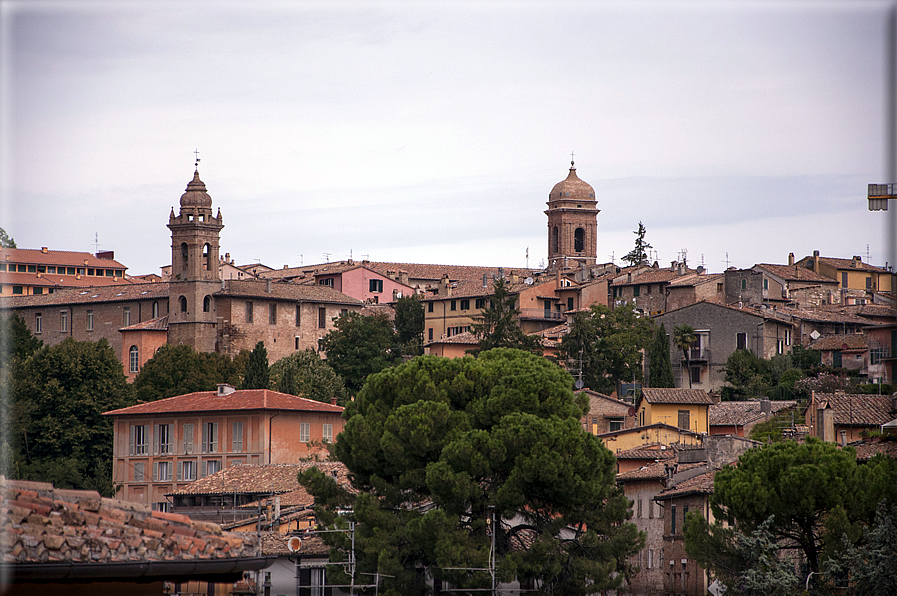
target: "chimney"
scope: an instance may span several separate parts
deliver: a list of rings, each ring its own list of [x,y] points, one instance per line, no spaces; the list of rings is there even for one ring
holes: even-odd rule
[[[852,259],[851,267],[854,268],[860,268],[862,261],[860,256],[853,256]]]
[[[839,431],[840,439],[840,446],[845,447],[847,443],[846,438],[846,430],[841,430]]]
[[[266,280],[266,293],[271,293],[271,286],[272,282],[270,278],[269,278],[267,279]]]
[[[511,272],[508,279],[511,284],[515,284],[519,283],[519,277],[515,272]]]
[[[47,254],[48,252],[48,247],[41,247],[41,251],[43,254]]]
[[[788,254],[788,265],[793,267],[795,259],[794,258],[794,254],[793,252]]]
[[[332,397],[331,400],[331,405],[337,406],[337,399],[336,397]]]
[[[231,394],[235,392],[235,388],[231,385],[223,383],[217,384],[217,396],[226,396]]]
[[[813,254],[813,270],[815,273],[819,273],[819,251],[814,249]]]
[[[482,277],[482,284],[483,288],[487,288],[487,275],[485,272]]]
[[[498,270],[498,276],[499,278],[503,278],[504,276],[504,272],[502,267],[499,267]]]
[[[771,414],[771,403],[769,399],[762,399],[761,402],[761,411],[764,415],[768,415]]]

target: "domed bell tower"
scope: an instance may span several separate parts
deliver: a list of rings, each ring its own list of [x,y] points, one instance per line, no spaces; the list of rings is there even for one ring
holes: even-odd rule
[[[594,190],[589,184],[578,178],[573,160],[567,178],[554,186],[549,194],[548,207],[545,213],[548,217],[548,248],[549,268],[553,270],[588,266],[596,264],[597,250],[597,203]]]
[[[180,200],[180,209],[177,217],[172,209],[167,227],[171,230],[172,245],[171,275],[169,282],[169,343],[189,345],[199,352],[215,352],[217,336],[217,318],[214,295],[221,287],[219,272],[219,234],[224,225],[219,208],[217,216],[213,215],[211,198],[199,176],[198,167]]]

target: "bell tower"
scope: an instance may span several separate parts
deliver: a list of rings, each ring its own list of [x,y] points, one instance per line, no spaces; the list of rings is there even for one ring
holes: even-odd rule
[[[219,273],[219,233],[224,226],[220,210],[215,217],[212,210],[212,200],[199,176],[198,167],[180,200],[180,210],[177,216],[172,208],[167,226],[171,232],[172,245],[171,273],[169,283],[169,343],[189,345],[199,352],[215,352],[217,336],[217,320],[214,293],[222,288]]]
[[[548,252],[549,268],[555,270],[596,264],[597,250],[597,203],[594,190],[589,184],[578,178],[572,159],[568,176],[552,188],[545,213],[548,217]]]

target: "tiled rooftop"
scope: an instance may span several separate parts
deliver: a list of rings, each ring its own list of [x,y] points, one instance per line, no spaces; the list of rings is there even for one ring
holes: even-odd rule
[[[658,494],[655,500],[665,500],[677,497],[693,494],[712,494],[714,490],[714,478],[717,470],[712,470],[684,481]]]
[[[332,476],[343,486],[349,487],[348,471],[344,464],[336,462],[306,462],[291,464],[274,464],[233,466],[195,481],[170,494],[175,495],[195,495],[273,493],[293,494],[290,505],[311,504],[312,499],[298,483],[297,476],[300,472],[315,467]],[[289,505],[281,500],[282,507]]]
[[[144,505],[103,498],[96,492],[56,489],[49,483],[10,480],[0,477],[0,492],[2,496],[2,551],[4,564],[16,564],[15,575],[22,578],[30,576],[47,577],[59,568],[66,569],[72,578],[79,565],[87,566],[81,577],[107,577],[112,572],[122,573],[122,563],[138,563],[144,567],[145,578],[152,576],[152,563],[224,561],[258,556],[258,547],[253,533],[225,533],[215,524],[190,520],[186,516],[152,511]],[[168,566],[168,575],[177,575],[172,568]],[[102,564],[119,564],[118,568]]]
[[[860,260],[856,263],[851,259],[828,257],[819,257],[820,264],[824,264],[837,269],[876,272],[886,273],[886,271],[883,267],[879,267],[871,265]]]
[[[757,265],[753,268],[759,268],[787,281],[815,283],[820,284],[832,284],[836,287],[840,284],[832,278],[815,272],[800,265],[786,265],[762,263]]]
[[[478,345],[479,341],[476,336],[476,335],[470,332],[462,332],[449,337],[445,337],[435,340],[425,342],[424,346],[430,346],[436,344],[474,345]]]
[[[867,461],[876,455],[881,454],[893,459],[897,459],[897,441],[885,441],[876,443],[864,443],[851,445],[855,448],[858,461]]]
[[[343,407],[265,389],[254,389],[250,390],[237,390],[227,395],[219,396],[216,391],[196,392],[132,406],[104,413],[107,416],[122,416],[162,414],[176,414],[190,412],[272,410],[310,411],[342,413]]]
[[[618,452],[614,455],[618,459],[668,459],[677,457],[675,449],[669,448],[662,449],[662,443],[651,443],[634,448]]]
[[[0,298],[0,307],[13,308],[32,306],[52,306],[60,304],[73,304],[107,302],[121,302],[148,299],[167,300],[169,293],[169,284],[165,283],[133,284],[118,277],[119,281],[113,285],[84,288],[70,288],[58,290],[54,293],[32,296],[17,296]]]
[[[709,426],[741,426],[762,419],[764,415],[761,410],[761,401],[757,400],[750,401],[725,401],[709,406]],[[769,401],[771,413],[773,415],[787,408],[796,406],[797,401]]]
[[[126,327],[120,329],[120,331],[141,331],[145,330],[152,331],[168,331],[168,314],[160,317],[139,323]]]
[[[687,276],[690,279],[698,274],[693,270],[689,270],[684,275],[680,275],[677,270],[648,268],[644,270],[633,273],[630,280],[628,275],[618,276],[613,280],[613,286],[628,286],[653,283],[669,283],[678,278],[683,278]]]
[[[836,425],[878,426],[888,422],[894,418],[894,414],[891,409],[891,397],[862,394],[830,393],[815,393],[814,397],[817,405],[826,404],[834,410],[834,421]]]
[[[400,271],[408,274],[409,280],[426,280],[432,282],[437,282],[445,276],[454,281],[465,279],[470,280],[481,280],[484,273],[490,281],[493,275],[498,275],[500,269],[506,276],[513,272],[523,277],[533,275],[536,270],[522,268],[469,266],[432,264],[382,262],[369,261],[340,261],[275,270],[259,273],[264,277],[278,278],[300,276],[311,277],[333,273],[341,273],[362,265],[384,276],[397,275]]]
[[[863,334],[855,334],[825,336],[813,341],[808,345],[808,349],[821,351],[842,350],[867,350],[867,337]]]
[[[714,399],[705,391],[697,389],[648,388],[643,388],[641,395],[648,403],[687,404],[712,404]]]
[[[126,269],[124,265],[112,259],[102,259],[91,253],[85,252],[50,250],[30,249],[10,248],[0,247],[0,261],[21,264],[48,265],[62,265],[76,267],[82,267],[110,269]]]
[[[225,288],[215,293],[216,296],[227,296],[250,297],[265,299],[279,299],[283,300],[321,302],[339,304],[348,304],[363,305],[362,301],[353,298],[326,286],[270,282],[270,292],[268,281],[242,280],[225,280]]]
[[[681,278],[670,281],[669,287],[693,287],[704,283],[719,282],[724,279],[725,275],[724,273],[718,273],[714,274],[705,274],[684,276]]]

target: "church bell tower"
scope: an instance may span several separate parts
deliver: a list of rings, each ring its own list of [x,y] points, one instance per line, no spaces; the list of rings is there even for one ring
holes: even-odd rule
[[[594,190],[589,184],[578,178],[573,160],[571,165],[568,176],[552,188],[545,213],[548,217],[548,252],[549,268],[555,270],[595,265],[597,254],[597,203]]]
[[[198,167],[180,200],[180,208],[178,216],[171,210],[168,226],[171,232],[172,245],[171,272],[169,283],[169,305],[168,342],[175,345],[182,344],[189,345],[199,352],[215,352],[217,336],[217,320],[214,293],[222,288],[219,272],[219,234],[224,225],[219,208],[217,216],[213,215],[211,198],[199,176]]]

